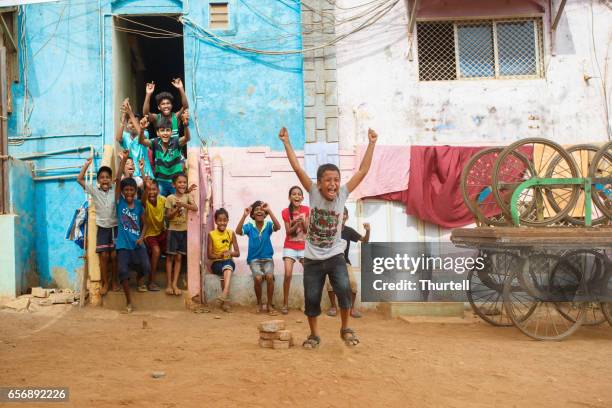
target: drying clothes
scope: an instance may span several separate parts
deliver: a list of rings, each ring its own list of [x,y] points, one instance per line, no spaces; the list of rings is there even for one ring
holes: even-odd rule
[[[376,147],[369,172],[361,183],[350,195],[355,199],[359,199],[365,197],[371,197],[389,193],[404,191],[408,188],[408,184],[410,165],[410,146],[381,145]],[[357,146],[355,169],[358,169],[366,150],[366,144]]]
[[[88,204],[86,200],[74,213],[66,233],[65,239],[73,241],[81,248],[84,248],[85,232],[85,228],[87,223],[88,217]]]

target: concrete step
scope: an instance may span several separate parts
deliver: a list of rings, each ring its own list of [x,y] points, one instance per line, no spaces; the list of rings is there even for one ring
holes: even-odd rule
[[[379,308],[387,318],[395,318],[401,316],[413,316],[450,317],[464,318],[464,304],[461,302],[391,302],[389,303],[380,303]]]
[[[144,311],[156,311],[160,310],[179,311],[186,310],[189,299],[188,291],[184,290],[180,296],[166,294],[163,286],[161,291],[157,292],[138,292],[136,287],[131,287],[130,293],[135,310]],[[123,311],[126,306],[126,300],[123,291],[115,292],[110,291],[103,297],[102,306],[103,308]]]

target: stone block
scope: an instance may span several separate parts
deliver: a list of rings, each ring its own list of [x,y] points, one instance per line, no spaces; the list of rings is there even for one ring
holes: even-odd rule
[[[41,287],[34,287],[31,289],[31,293],[33,297],[40,298],[46,298],[49,296],[49,292],[48,290]]]
[[[290,330],[281,330],[276,333],[278,335],[278,339],[284,341],[288,341],[292,339],[292,334]]]
[[[276,349],[289,349],[291,345],[289,341],[277,340],[273,340],[273,348]]]
[[[285,328],[285,321],[283,320],[268,320],[270,321],[265,321],[260,323],[258,327],[259,331],[262,332],[274,333],[280,330],[284,330]]]
[[[259,341],[259,346],[262,348],[273,348],[273,344],[274,340],[265,340],[260,338]]]
[[[337,83],[335,82],[326,82],[325,85],[325,104],[329,106],[330,105],[336,105],[338,104],[337,95]]]
[[[279,332],[265,332],[261,331],[259,332],[260,336],[260,339],[263,340],[275,340],[279,339]]]
[[[305,107],[314,106],[316,102],[316,96],[315,83],[313,82],[305,82],[304,85],[304,105]]]
[[[23,311],[27,311],[30,303],[30,299],[27,297],[20,297],[10,302],[5,304],[4,307],[20,312]]]
[[[327,118],[326,119],[326,141],[330,143],[334,143],[339,141],[338,130],[338,119],[329,117]]]

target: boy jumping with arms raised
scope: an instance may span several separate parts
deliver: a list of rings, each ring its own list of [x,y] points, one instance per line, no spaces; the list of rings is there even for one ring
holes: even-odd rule
[[[343,252],[346,244],[341,238],[341,231],[344,206],[349,194],[359,185],[369,170],[372,160],[375,145],[378,136],[372,129],[368,130],[369,144],[359,168],[344,186],[340,186],[340,170],[333,164],[320,165],[317,171],[317,184],[313,183],[299,163],[290,142],[287,128],[280,129],[279,137],[283,144],[290,164],[304,188],[309,192],[310,206],[309,224],[304,257],[304,276],[305,313],[308,318],[311,333],[303,344],[305,348],[317,348],[320,342],[317,319],[321,312],[320,302],[327,275],[338,298],[340,308],[341,322],[340,336],[348,346],[356,346],[359,341],[354,331],[348,327],[349,315],[351,307],[351,292],[347,267]]]

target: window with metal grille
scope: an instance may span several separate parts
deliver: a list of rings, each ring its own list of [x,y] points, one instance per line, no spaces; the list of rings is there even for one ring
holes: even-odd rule
[[[217,2],[215,3],[209,3],[209,27],[213,29],[229,29],[229,7],[227,2]]]
[[[543,59],[542,20],[538,18],[524,19],[445,21],[425,21],[417,23],[417,34],[419,69],[419,80],[424,81],[431,81],[492,78],[505,79],[517,78],[524,79],[541,78],[543,74]]]

